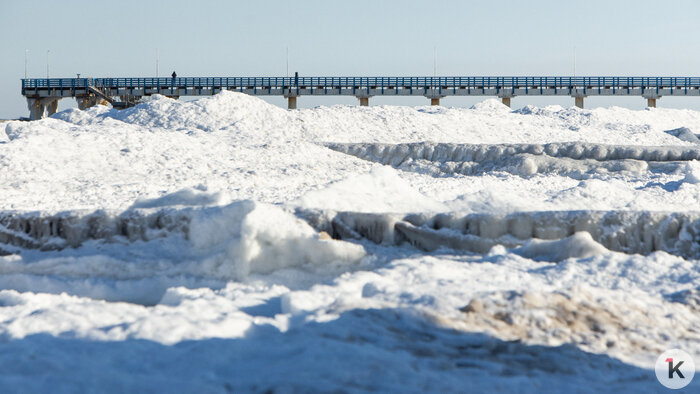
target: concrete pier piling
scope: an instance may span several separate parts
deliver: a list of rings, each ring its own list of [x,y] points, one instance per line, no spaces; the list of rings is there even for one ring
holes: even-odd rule
[[[29,111],[29,120],[36,120],[44,118],[45,106],[41,104],[41,99],[28,98],[27,103]]]
[[[27,103],[30,114],[29,119],[32,120],[37,120],[42,119],[47,116],[50,116],[56,113],[58,104],[59,98],[51,97],[45,98],[27,98]]]
[[[369,97],[359,97],[360,105],[361,106],[369,106]]]
[[[93,96],[86,96],[77,98],[78,106],[79,110],[84,110],[92,107],[96,105],[108,105],[107,101],[101,98]]]
[[[584,97],[582,96],[578,96],[576,97],[575,98],[575,106],[582,109],[584,108]]]
[[[297,97],[290,97],[292,96],[288,97],[288,110],[297,109]]]
[[[431,98],[431,106],[439,106],[440,104],[440,99],[438,98]]]
[[[47,116],[50,116],[56,113],[57,111],[58,104],[58,100],[53,100],[49,102],[46,107],[47,111]]]

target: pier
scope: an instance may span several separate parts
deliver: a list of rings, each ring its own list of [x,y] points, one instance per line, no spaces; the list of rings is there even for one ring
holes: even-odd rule
[[[576,106],[583,109],[585,98],[591,96],[638,96],[647,100],[648,107],[656,107],[657,100],[665,96],[700,96],[700,77],[641,77],[587,76],[577,77],[555,76],[523,76],[517,77],[495,76],[447,76],[441,77],[187,77],[165,78],[48,78],[22,79],[21,93],[26,97],[31,120],[40,119],[56,112],[58,101],[64,98],[73,98],[77,100],[79,108],[83,109],[100,104],[109,104],[116,108],[127,108],[139,102],[143,97],[158,94],[174,98],[185,96],[209,96],[224,90],[235,91],[256,96],[281,96],[288,99],[288,109],[296,109],[298,97],[307,96],[355,96],[361,106],[369,106],[371,97],[382,96],[423,96],[430,100],[430,105],[439,105],[442,98],[453,96],[491,96],[500,98],[505,105],[510,106],[512,98],[520,96],[568,96],[573,98]]]

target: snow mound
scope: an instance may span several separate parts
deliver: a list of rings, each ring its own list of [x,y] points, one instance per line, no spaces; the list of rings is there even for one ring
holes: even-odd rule
[[[683,141],[700,144],[700,138],[689,129],[685,127],[664,131],[666,133],[675,137]]]
[[[6,131],[7,127],[7,125],[5,125],[5,127],[0,128],[0,143],[5,143],[10,141],[10,139]]]
[[[400,177],[396,170],[387,166],[376,166],[368,173],[348,178],[334,183],[323,189],[312,191],[303,196],[294,204],[306,208],[345,211],[368,212],[437,212],[446,210],[445,205],[423,195]]]
[[[565,108],[559,105],[550,105],[543,107],[538,107],[531,105],[527,105],[519,109],[513,111],[513,113],[525,115],[538,115],[548,117],[561,117],[557,114],[565,113],[569,114],[578,109],[570,108]]]
[[[167,194],[157,198],[147,199],[138,199],[129,209],[150,208],[156,208],[170,206],[188,206],[211,205],[219,205],[223,198],[221,192],[213,193],[208,193],[204,191],[195,189],[187,188],[176,192]]]
[[[606,248],[595,241],[589,233],[584,231],[580,231],[564,239],[552,241],[539,240],[535,239],[529,241],[522,246],[514,250],[515,253],[527,258],[537,261],[559,262],[571,258],[584,258],[602,254],[608,252]]]
[[[104,108],[80,113],[75,111],[59,114],[59,119],[79,124],[98,123],[105,118],[110,118],[123,122],[148,128],[162,128],[172,130],[199,130],[210,132],[222,129],[233,129],[246,132],[265,129],[274,124],[283,124],[288,115],[284,109],[267,103],[261,99],[241,93],[235,92],[223,91],[215,95],[191,101],[178,100],[159,95],[155,95],[149,100],[125,110],[108,110]]]
[[[195,248],[206,250],[220,250],[221,254],[214,256],[215,261],[209,260],[207,264],[215,263],[219,276],[227,278],[243,279],[251,273],[269,273],[277,269],[307,265],[319,265],[338,261],[349,262],[358,262],[365,254],[363,247],[345,242],[321,239],[309,225],[277,207],[248,201],[201,212],[193,218],[187,236]]]
[[[497,99],[487,99],[473,105],[470,109],[478,112],[483,113],[495,115],[500,115],[511,112],[510,108]]]
[[[694,160],[686,163],[685,167],[683,171],[685,175],[683,182],[696,185],[700,184],[700,161]]]
[[[97,124],[107,116],[111,111],[117,112],[117,110],[111,109],[109,107],[101,105],[95,105],[95,106],[82,110],[75,108],[71,108],[53,115],[52,118],[64,121],[71,124],[80,125],[92,125]]]

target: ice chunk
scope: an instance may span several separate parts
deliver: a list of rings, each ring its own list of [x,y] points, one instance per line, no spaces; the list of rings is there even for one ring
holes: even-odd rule
[[[684,170],[685,176],[683,182],[691,184],[700,184],[700,161],[694,160],[686,163]]]
[[[689,129],[685,127],[664,131],[668,134],[678,138],[683,141],[700,144],[700,138]]]
[[[187,235],[195,247],[202,249],[223,249],[223,254],[214,258],[223,260],[217,266],[221,276],[242,279],[252,272],[259,273],[268,273],[280,268],[308,265],[317,265],[335,262],[356,262],[365,256],[364,248],[358,245],[340,241],[320,239],[317,233],[305,222],[275,206],[250,202],[244,202],[203,212],[193,218]]]
[[[581,231],[563,239],[552,241],[539,240],[535,239],[529,241],[522,246],[513,251],[522,256],[538,261],[543,261],[558,262],[570,258],[585,258],[609,252],[606,248],[595,241],[589,232]]]
[[[221,193],[209,193],[202,191],[188,188],[156,198],[150,199],[138,199],[129,209],[146,208],[154,208],[170,206],[179,206],[218,205],[222,199]]]

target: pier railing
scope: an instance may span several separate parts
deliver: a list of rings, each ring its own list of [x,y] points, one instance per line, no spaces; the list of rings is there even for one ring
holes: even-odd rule
[[[612,89],[657,87],[662,88],[700,88],[700,77],[622,77],[600,76],[565,77],[553,76],[537,76],[533,77],[523,76],[513,77],[497,76],[493,77],[481,76],[454,76],[452,77],[275,77],[209,77],[143,78],[37,78],[22,80],[22,89],[62,88],[78,88],[90,86],[113,89],[126,88],[191,87],[200,88],[239,88],[243,87],[280,88],[303,86],[318,88],[349,88],[356,87],[389,88],[394,87],[417,88],[451,87],[466,88],[498,87],[505,88],[545,88],[566,89],[582,87],[591,88],[605,88]]]

